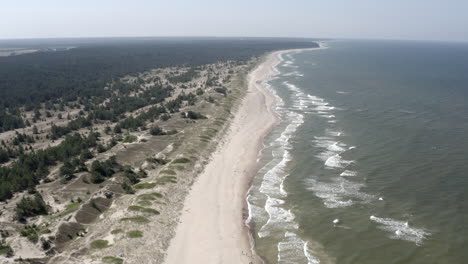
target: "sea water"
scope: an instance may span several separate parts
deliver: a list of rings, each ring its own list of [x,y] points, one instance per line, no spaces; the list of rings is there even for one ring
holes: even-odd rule
[[[260,161],[262,167],[255,178],[247,199],[249,204],[249,219],[258,252],[268,263],[446,263],[450,264],[467,263],[468,249],[468,44],[435,42],[375,41],[334,41],[321,43],[322,49],[289,52],[281,55],[281,63],[276,67],[280,74],[264,83],[279,99],[275,109],[282,121],[267,137]]]

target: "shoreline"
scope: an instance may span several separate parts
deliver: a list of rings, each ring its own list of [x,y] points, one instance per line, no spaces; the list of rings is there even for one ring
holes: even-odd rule
[[[255,254],[249,228],[245,223],[245,197],[257,168],[257,157],[263,147],[263,139],[279,120],[273,109],[277,99],[260,83],[275,75],[274,67],[279,63],[278,52],[272,52],[265,56],[262,60],[248,75],[248,90],[233,118],[230,128],[221,143],[213,154],[210,161],[194,183],[184,203],[184,208],[180,217],[180,221],[176,229],[176,234],[170,243],[164,263],[170,264],[195,263],[262,263],[261,259]]]
[[[280,118],[274,109],[278,99],[264,83],[279,73],[275,68],[281,61],[281,54],[306,49],[289,49],[271,52],[265,55],[247,77],[248,85],[247,92],[233,118],[228,131],[214,153],[203,171],[198,177],[185,200],[183,210],[180,216],[175,235],[169,245],[164,263],[168,264],[199,263],[264,263],[260,256],[256,255],[253,234],[249,224],[250,214],[246,198],[251,186],[252,181],[259,169],[258,159],[264,147],[264,139],[279,122]]]

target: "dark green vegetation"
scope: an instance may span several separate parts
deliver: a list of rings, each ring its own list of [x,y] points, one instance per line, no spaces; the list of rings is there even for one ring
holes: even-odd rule
[[[143,237],[143,232],[138,230],[134,230],[127,232],[127,236],[130,238],[139,238]]]
[[[163,174],[174,175],[176,175],[176,172],[172,170],[163,170],[159,173]]]
[[[156,185],[156,183],[139,183],[141,184],[137,184],[133,187],[136,189],[151,189],[155,187]]]
[[[117,40],[113,43],[111,39],[98,44],[85,44],[77,48],[52,52],[42,52],[10,57],[0,57],[0,113],[0,131],[4,131],[25,126],[17,108],[34,109],[41,103],[53,102],[59,104],[80,100],[83,105],[92,105],[97,99],[110,97],[110,91],[103,89],[112,80],[126,75],[144,71],[153,68],[181,65],[194,66],[228,60],[239,61],[246,61],[253,56],[258,56],[266,52],[279,49],[315,47],[317,44],[304,40],[290,39],[186,39],[151,39]],[[195,76],[197,72],[190,71],[171,77],[171,82],[178,83],[186,82]],[[97,116],[102,118],[106,114],[98,112]],[[50,108],[56,107],[49,103]]]
[[[48,213],[47,206],[44,201],[42,197],[39,193],[37,193],[32,197],[23,197],[20,202],[17,203],[15,211],[17,220],[23,221],[28,217],[30,217],[40,215],[47,215]]]
[[[0,201],[3,201],[12,197],[13,192],[21,191],[28,189],[33,190],[40,180],[49,174],[48,167],[56,164],[61,161],[64,162],[68,161],[73,157],[79,155],[83,152],[91,147],[96,147],[97,135],[91,132],[89,136],[85,137],[79,134],[67,135],[64,140],[58,146],[52,147],[27,154],[23,154],[19,156],[18,160],[8,167],[0,167]],[[76,169],[72,167],[61,170],[65,177],[69,177],[70,170]]]
[[[145,217],[141,216],[138,216],[134,217],[130,217],[122,218],[119,220],[124,222],[127,221],[138,223],[147,223],[150,221]]]
[[[123,233],[123,229],[114,229],[116,230],[112,230],[111,233],[112,234],[116,234]]]
[[[102,262],[106,264],[122,264],[124,263],[123,259],[111,256],[107,256],[102,258]]]
[[[163,176],[157,179],[157,184],[159,185],[163,185],[167,183],[177,183],[176,177],[172,176]]]
[[[91,248],[96,249],[101,249],[109,247],[109,242],[106,240],[96,240],[92,242],[91,243]]]
[[[172,161],[173,164],[182,163],[187,163],[191,161],[187,158],[177,158],[179,159],[174,159],[176,160]]]
[[[139,206],[131,205],[133,206],[128,207],[129,212],[130,211],[134,211],[148,213],[158,215],[160,214],[159,211],[156,210],[151,208],[147,208]]]
[[[12,257],[13,255],[13,250],[10,245],[5,242],[4,240],[0,240],[0,255],[4,255],[8,257]]]
[[[25,225],[25,226],[22,231],[21,229],[20,235],[28,238],[31,242],[35,243],[38,241],[39,237],[40,230],[39,229],[36,225],[32,224],[34,225]]]
[[[318,45],[305,40],[291,39],[187,39],[183,38],[161,39],[150,39],[111,39],[94,42],[84,41],[76,48],[68,50],[60,49],[54,52],[46,51],[11,57],[0,57],[0,132],[23,127],[32,128],[32,136],[16,132],[15,137],[0,146],[0,163],[12,161],[8,166],[0,167],[0,201],[4,201],[12,197],[14,193],[26,190],[34,192],[36,185],[46,180],[51,166],[61,165],[60,174],[64,183],[74,178],[76,173],[88,170],[84,162],[92,158],[94,152],[102,153],[116,145],[118,141],[133,142],[137,139],[128,132],[147,129],[147,123],[158,119],[167,120],[185,105],[194,105],[197,100],[196,96],[205,93],[202,89],[197,90],[196,94],[183,92],[171,100],[166,100],[174,91],[173,85],[177,83],[184,85],[199,74],[197,70],[198,66],[216,62],[230,60],[234,63],[243,63],[251,58],[272,50],[291,48],[313,47]],[[62,140],[58,145],[35,151],[31,146],[40,136],[44,137],[34,123],[54,116],[58,119],[68,119],[65,125],[50,124],[50,133],[44,136],[51,140]],[[187,71],[178,71],[167,76],[169,83],[161,82],[156,76],[151,84],[142,91],[139,89],[144,82],[137,74],[150,69],[174,66],[188,67]],[[121,169],[114,164],[98,162],[92,164],[90,183],[101,183]],[[100,134],[92,131],[93,125],[109,121],[117,124],[112,128],[107,126],[105,133],[112,136],[111,141],[106,144],[99,142]],[[126,193],[135,193],[130,185],[137,184],[142,175],[125,172],[129,182],[121,185]],[[151,126],[149,132],[153,135],[170,135],[178,131],[166,131],[156,126]],[[200,113],[189,111],[183,113],[184,117],[195,120],[207,118]],[[91,131],[87,136],[75,132],[86,127]],[[152,106],[134,115],[125,115],[146,106]],[[174,178],[162,178],[158,183],[176,182]],[[130,81],[124,81],[120,78],[129,75],[136,77]],[[78,115],[72,117],[65,112],[75,109]],[[205,85],[215,85],[216,81],[213,76]],[[226,88],[222,87],[215,90],[220,93],[227,94]],[[25,118],[25,112],[32,112],[32,117]],[[154,163],[162,164],[167,161],[154,160]],[[190,162],[179,159],[173,163]],[[24,213],[21,218],[28,217],[28,213]]]
[[[163,196],[162,194],[155,192],[152,193],[144,194],[139,195],[138,198],[139,199],[143,201],[153,201],[159,199],[157,198],[162,198]]]

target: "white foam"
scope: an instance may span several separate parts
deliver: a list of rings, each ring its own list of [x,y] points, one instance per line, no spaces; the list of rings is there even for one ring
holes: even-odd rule
[[[351,205],[355,203],[355,202],[366,203],[370,202],[373,198],[373,196],[359,191],[364,185],[364,184],[346,180],[340,177],[336,177],[331,179],[331,181],[319,181],[315,179],[310,179],[306,181],[309,186],[307,189],[313,191],[314,195],[322,199],[325,206],[329,208],[333,208],[346,207]]]
[[[264,175],[262,183],[259,190],[265,194],[272,194],[270,195],[278,194],[283,197],[287,195],[282,194],[280,190],[282,182],[283,182],[287,175],[284,172],[284,168],[290,160],[289,152],[284,149],[283,157],[279,163],[272,168]]]
[[[307,260],[307,264],[318,264],[320,263],[319,259],[315,258],[312,254],[313,253],[311,249],[310,249],[308,245],[309,244],[307,241],[305,244],[304,242],[303,250],[305,257],[306,255]]]
[[[340,175],[340,176],[345,177],[353,177],[357,175],[357,172],[356,171],[347,170],[343,171]]]
[[[311,95],[307,95],[308,98],[314,101],[319,102],[324,102],[324,99],[316,96]]]
[[[318,147],[323,148],[327,148],[329,145],[337,143],[339,141],[334,140],[332,137],[318,136],[314,136],[314,138],[313,142],[315,142],[315,146]]]
[[[337,117],[336,116],[332,114],[330,115],[319,115],[319,116],[329,119]]]
[[[303,74],[297,71],[293,71],[291,72],[288,73],[282,75],[284,76],[290,76],[301,77],[305,76]]]
[[[250,200],[252,196],[250,194],[246,197],[247,206],[248,210],[248,216],[246,220],[245,219],[245,224],[250,224],[252,220],[253,217],[257,215],[254,211],[255,206],[250,203]],[[252,186],[248,192],[249,193],[250,193]]]
[[[303,240],[296,234],[292,232],[286,232],[281,242],[279,242],[277,246],[278,250],[278,264],[284,264],[303,263],[307,261],[308,264],[318,264],[321,262],[313,256],[312,251],[308,246],[308,243]]]
[[[370,216],[370,220],[371,220],[379,224],[378,228],[382,230],[390,232],[389,238],[394,239],[398,239],[413,242],[417,245],[421,245],[426,237],[430,235],[430,233],[420,228],[410,227],[407,221],[401,221],[389,218],[381,218],[374,216]]]
[[[335,131],[328,129],[327,128],[326,133],[327,135],[331,137],[339,137],[343,135],[343,132],[341,131]]]
[[[319,105],[315,107],[315,110],[318,111],[328,111],[333,110],[336,108],[333,106],[323,105]]]
[[[353,161],[346,160],[342,159],[342,158],[339,154],[335,154],[327,159],[324,164],[326,166],[330,168],[343,168],[352,163]]]
[[[289,210],[282,208],[281,205],[284,204],[284,201],[280,199],[274,198],[267,196],[267,200],[265,204],[265,209],[269,216],[268,220],[260,229],[258,233],[259,238],[265,237],[269,235],[271,230],[292,229],[297,229],[298,225],[294,221],[295,218],[293,213]]]
[[[335,152],[341,152],[345,151],[345,148],[342,147],[346,146],[345,144],[338,142],[333,142],[335,143],[331,144],[326,148],[329,150]]]
[[[336,91],[336,93],[341,94],[349,94],[349,92],[340,91]]]
[[[274,164],[264,175],[259,191],[267,196],[264,208],[268,215],[268,220],[260,229],[258,233],[260,237],[268,236],[272,230],[281,230],[285,228],[297,228],[297,225],[294,221],[294,216],[291,211],[285,209],[281,206],[284,202],[281,198],[286,197],[287,193],[284,188],[284,181],[288,175],[285,171],[286,164],[291,160],[289,150],[291,147],[289,141],[292,136],[300,125],[304,122],[301,114],[289,111],[284,113],[290,123],[285,128],[278,138],[272,142],[273,151],[272,152],[274,158],[270,165]]]

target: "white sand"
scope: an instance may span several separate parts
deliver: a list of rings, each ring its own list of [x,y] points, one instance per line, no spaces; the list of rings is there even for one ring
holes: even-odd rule
[[[249,74],[249,83],[248,92],[235,116],[230,129],[225,138],[225,142],[220,145],[202,174],[198,177],[185,201],[184,207],[176,233],[169,247],[165,263],[170,264],[199,263],[221,263],[225,264],[254,263],[261,262],[253,251],[249,239],[248,230],[244,223],[243,215],[246,193],[253,175],[258,171],[257,159],[262,146],[263,137],[270,131],[277,121],[277,117],[272,110],[276,99],[260,82],[276,74],[273,67],[279,63],[278,51],[267,56],[264,62]]]

